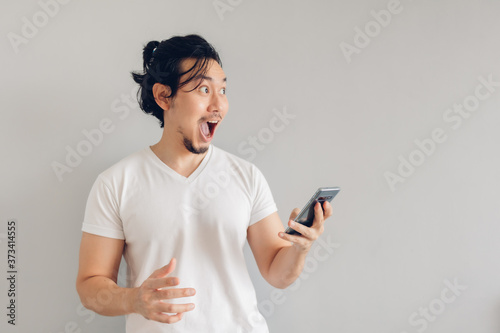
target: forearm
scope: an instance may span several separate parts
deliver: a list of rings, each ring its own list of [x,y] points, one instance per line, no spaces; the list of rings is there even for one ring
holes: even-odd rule
[[[299,276],[303,270],[304,264],[308,251],[300,250],[292,245],[281,248],[276,255],[270,266],[267,281],[276,288],[284,289],[293,283]]]
[[[80,282],[77,288],[82,304],[87,308],[101,315],[108,316],[116,316],[129,314],[134,312],[134,308],[133,303],[136,296],[137,288],[124,288],[120,287],[112,280],[103,276],[94,276]]]

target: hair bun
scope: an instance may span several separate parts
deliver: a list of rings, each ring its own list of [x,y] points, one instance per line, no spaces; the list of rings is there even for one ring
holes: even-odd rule
[[[151,41],[147,43],[143,50],[143,66],[145,71],[148,66],[149,66],[153,57],[153,53],[160,43],[161,42],[155,41]]]

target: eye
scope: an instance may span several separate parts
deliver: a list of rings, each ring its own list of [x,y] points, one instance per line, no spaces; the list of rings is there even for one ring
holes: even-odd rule
[[[209,87],[203,86],[199,88],[199,91],[204,93],[208,93],[208,88]]]
[[[226,88],[221,88],[220,93],[223,95],[227,94],[226,93]]]

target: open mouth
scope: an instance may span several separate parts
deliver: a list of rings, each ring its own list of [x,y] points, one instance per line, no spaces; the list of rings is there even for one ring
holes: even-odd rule
[[[212,138],[215,131],[215,129],[218,125],[219,121],[217,120],[210,120],[212,121],[203,122],[200,126],[200,130],[203,136],[206,140],[207,141]]]

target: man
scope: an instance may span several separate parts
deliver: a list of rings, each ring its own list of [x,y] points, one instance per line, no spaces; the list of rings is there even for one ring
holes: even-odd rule
[[[331,215],[332,209],[328,202],[316,205],[314,225],[310,228],[289,222],[302,236],[285,234],[271,192],[263,175],[253,164],[211,145],[211,141],[227,113],[226,80],[217,51],[199,35],[188,35],[159,42],[151,41],[144,49],[144,73],[133,73],[134,80],[141,86],[139,102],[142,109],[158,118],[164,133],[159,142],[127,157],[99,175],[89,195],[82,230],[79,271],[76,285],[82,304],[103,316],[127,315],[127,332],[268,332],[265,320],[258,310],[255,292],[247,270],[243,254],[243,246],[247,240],[262,276],[275,288],[285,288],[294,282],[301,273],[306,256],[312,244],[323,231],[324,219]],[[127,263],[127,289],[117,286],[117,275],[122,253]],[[297,209],[292,212],[291,220],[299,213]]]

